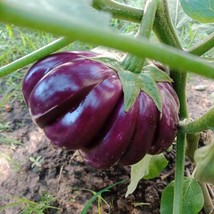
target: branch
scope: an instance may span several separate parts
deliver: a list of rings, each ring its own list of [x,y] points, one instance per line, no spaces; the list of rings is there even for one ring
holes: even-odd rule
[[[0,68],[0,77],[7,75],[11,73],[40,59],[62,48],[73,42],[73,40],[66,38],[60,38],[39,49],[25,56],[20,58],[21,59],[16,60],[11,63],[4,66]]]
[[[185,120],[184,122],[180,122],[180,128],[182,132],[190,134],[196,133],[209,129],[213,129],[214,127],[214,107],[212,107],[212,108],[199,118],[194,121],[190,122],[186,124],[185,125]]]
[[[140,23],[142,19],[143,14],[143,10],[135,7],[128,6],[124,4],[122,4],[113,0],[93,0],[93,7],[96,9],[104,11],[111,13],[114,18],[127,20],[128,21]]]

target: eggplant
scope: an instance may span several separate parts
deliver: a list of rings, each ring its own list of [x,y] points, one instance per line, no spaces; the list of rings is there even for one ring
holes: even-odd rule
[[[142,159],[146,154],[157,154],[167,149],[173,142],[177,132],[179,105],[179,101],[171,83],[161,82],[157,84],[161,95],[163,106],[162,114],[159,112],[153,100],[142,90],[131,108],[126,112],[124,109],[124,98],[123,89],[117,71],[107,64],[94,60],[94,57],[99,57],[99,54],[89,51],[70,51],[56,53],[46,57],[35,63],[28,71],[23,80],[22,88],[24,99],[34,122],[42,129],[49,140],[55,145],[70,150],[78,150],[87,164],[95,168],[102,169],[108,168],[117,163],[125,165],[131,165],[136,163]]]

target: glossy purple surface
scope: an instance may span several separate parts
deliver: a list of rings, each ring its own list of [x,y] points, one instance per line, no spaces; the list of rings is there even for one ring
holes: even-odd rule
[[[42,59],[35,63],[29,70],[25,76],[24,80],[23,81],[23,85],[22,91],[23,89],[23,95],[26,102],[28,105],[28,99],[30,95],[31,92],[37,83],[42,77],[54,68],[68,62],[72,61],[81,57],[81,56],[85,56],[89,57],[96,56],[97,54],[92,52],[86,51],[74,51],[72,52],[61,52],[53,54]]]
[[[158,85],[162,99],[163,106],[162,109],[162,115],[158,124],[155,136],[155,138],[152,144],[149,149],[148,153],[153,154],[158,154],[166,150],[172,143],[175,138],[177,131],[177,130],[179,119],[178,117],[179,109],[174,98],[169,91],[165,89],[166,88],[162,85]]]
[[[163,90],[168,90],[168,91],[172,96],[174,99],[174,101],[177,103],[174,105],[177,105],[178,110],[180,106],[180,103],[177,95],[171,84],[166,82],[161,82],[157,84],[163,88],[165,89]]]
[[[131,140],[129,145],[126,151],[120,160],[120,163],[124,165],[131,165],[136,163],[142,159],[146,154],[151,144],[155,137],[155,133],[159,116],[159,113],[157,109],[154,104],[153,100],[147,95],[145,93],[141,92],[140,96],[138,97],[139,105],[139,110],[137,122],[132,140]]]
[[[84,60],[69,62],[59,66],[52,70],[38,82],[32,91],[29,98],[28,105],[31,110],[31,114],[35,121],[41,117],[47,114],[52,111],[57,112],[61,105],[69,101],[72,109],[72,104],[76,105],[76,102],[72,102],[73,97],[83,91],[83,95],[88,93],[92,88],[101,82],[108,77],[112,76],[116,76],[115,72],[110,69],[104,65],[94,61]],[[82,96],[79,96],[81,101]]]
[[[158,83],[159,90],[162,98],[163,106],[162,117],[157,109],[153,100],[143,92],[141,92],[134,105],[128,112],[125,112],[123,106],[123,96],[121,83],[116,72],[105,64],[91,60],[87,57],[97,56],[96,53],[81,51],[64,52],[51,55],[39,61],[32,66],[26,75],[23,81],[23,94],[32,117],[36,124],[43,129],[46,135],[54,145],[72,150],[79,149],[86,163],[91,166],[97,168],[102,169],[110,167],[119,162],[124,165],[134,164],[141,160],[147,153],[154,154],[160,153],[169,147],[175,138],[177,129],[178,121],[179,101],[175,92],[169,83]]]
[[[108,168],[115,164],[121,157],[124,153],[128,146],[134,133],[134,130],[138,114],[138,100],[135,104],[127,113],[124,110],[123,101],[121,100],[111,117],[107,122],[105,129],[101,131],[100,135],[96,141],[94,146],[90,149],[84,149],[80,151],[86,163],[95,168],[102,169]]]
[[[68,149],[80,149],[89,144],[93,144],[92,140],[98,135],[109,118],[111,113],[114,109],[121,95],[121,87],[120,83],[118,79],[114,77],[110,77],[97,86],[93,88],[87,96],[79,105],[76,109],[69,111],[55,122],[45,127],[44,131],[46,135],[52,142],[54,144],[61,147],[65,147]]]

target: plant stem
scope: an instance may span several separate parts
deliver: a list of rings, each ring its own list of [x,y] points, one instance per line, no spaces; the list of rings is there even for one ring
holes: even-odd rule
[[[142,21],[141,21],[139,30],[137,36],[139,38],[149,38],[152,30],[153,28],[155,17],[156,12],[158,7],[159,1],[160,0],[147,0],[145,5],[144,10]]]
[[[214,127],[214,107],[212,107],[203,115],[199,118],[194,121],[190,122],[186,124],[184,122],[180,122],[180,130],[184,133],[192,134],[196,133],[209,129],[213,129]]]
[[[126,21],[137,22],[137,23],[141,22],[143,13],[143,10],[135,7],[124,5],[126,4],[122,4],[113,0],[93,0],[93,7],[96,9],[104,11],[111,13],[114,18],[123,19],[128,20]]]
[[[202,55],[208,51],[212,48],[214,47],[214,33],[213,33],[209,35],[205,40],[198,44],[194,46],[189,50],[188,51],[189,53],[200,56],[201,55]]]
[[[175,49],[164,44],[160,45],[154,44],[152,42],[131,38],[133,37],[124,36],[99,27],[100,26],[89,26],[88,24],[72,22],[72,20],[67,21],[62,18],[58,17],[48,17],[47,14],[40,13],[38,14],[28,8],[23,8],[11,5],[4,2],[0,2],[0,20],[6,22],[15,24],[52,33],[58,35],[60,34],[69,37],[69,39],[78,40],[99,45],[101,45],[117,49],[125,52],[129,52],[137,56],[142,57],[150,58],[168,65],[182,72],[188,71],[196,73],[214,79],[214,66],[201,59],[198,57],[189,54],[177,49]]]
[[[187,144],[186,147],[186,156],[188,156],[192,163],[196,162],[194,160],[194,156],[195,152],[198,148],[198,144],[200,137],[199,133],[195,133],[197,134],[187,134],[186,137]]]
[[[159,4],[156,15],[153,29],[156,35],[159,39],[162,42],[169,45],[177,48],[182,49],[182,47],[177,35],[173,26],[170,18],[169,11],[168,7],[167,0],[160,0],[161,4]]]
[[[161,4],[159,4],[156,15],[153,29],[155,33],[159,39],[161,41],[164,43],[182,50],[182,47],[177,35],[172,24],[169,13],[167,1],[165,0],[161,0]],[[186,81],[187,77],[186,73],[177,70],[171,69],[170,75],[174,81],[173,86],[179,98],[180,104],[180,118],[182,119],[188,117],[187,105],[186,100],[186,89],[185,91],[186,85]]]
[[[182,214],[183,200],[183,190],[184,176],[184,172],[185,154],[185,144],[186,140],[185,138],[185,134],[179,131],[177,135],[177,141],[176,145],[177,145],[176,152],[176,156],[175,175],[175,182],[174,191],[173,210],[173,214]]]
[[[0,77],[7,75],[23,67],[28,65],[33,62],[38,60],[56,51],[66,46],[72,42],[73,42],[73,40],[63,37],[64,38],[60,38],[37,50],[15,61],[0,68]]]
[[[150,38],[150,35],[153,27],[156,11],[158,6],[159,0],[147,0],[145,5],[143,17],[140,25],[139,30],[136,36],[136,38],[141,39],[141,38],[148,39]],[[141,72],[142,69],[144,65],[145,60],[144,56],[143,58],[140,58],[131,54],[127,54],[122,63],[123,63],[124,69],[137,73]]]

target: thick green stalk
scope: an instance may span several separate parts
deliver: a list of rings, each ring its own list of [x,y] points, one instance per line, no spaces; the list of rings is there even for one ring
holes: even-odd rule
[[[181,72],[179,69],[179,72],[176,68],[176,70],[171,70],[171,75],[170,75],[173,80],[174,80],[173,85],[174,88],[179,98],[180,104],[180,110],[179,114],[180,120],[182,120],[188,117],[187,101],[186,94],[186,87],[187,77],[187,73]]]
[[[169,45],[177,48],[182,49],[182,47],[174,28],[171,21],[168,8],[167,0],[161,0],[156,15],[153,29],[156,35],[159,39],[162,42]]]
[[[185,158],[184,160],[185,154],[185,149],[186,135],[180,131],[179,131],[177,135],[176,152],[176,156],[175,175],[175,183],[174,190],[173,209],[173,214],[184,214],[182,213],[183,203],[183,192],[184,174],[184,170]]]
[[[127,20],[128,21],[135,22],[139,23],[142,19],[143,10],[133,7],[122,4],[113,0],[93,0],[93,7],[96,9],[104,11],[111,13],[114,18],[123,19]]]
[[[148,0],[145,5],[144,11],[143,18],[140,24],[139,30],[136,36],[136,38],[140,39],[144,38],[149,40],[153,26],[156,12],[158,6],[159,0]],[[127,54],[127,55],[123,61],[123,63],[124,69],[137,73],[141,72],[142,69],[144,65],[145,59],[146,58],[140,58],[136,56],[131,54]]]
[[[182,49],[182,47],[174,28],[171,21],[169,13],[168,8],[167,0],[161,0],[161,4],[159,4],[156,15],[153,29],[160,41],[171,46],[178,48],[178,49]],[[183,119],[187,117],[188,117],[187,105],[186,100],[186,73],[177,70],[171,69],[171,71],[170,75],[174,81],[173,86],[179,98],[180,102],[180,118]]]
[[[181,122],[180,124],[180,128],[182,132],[190,134],[196,133],[207,130],[208,129],[214,129],[214,107],[212,107],[212,108],[199,118],[194,121],[190,122],[186,124],[184,123],[186,122]]]
[[[147,0],[145,5],[144,10],[142,21],[141,21],[139,30],[137,36],[139,38],[150,38],[151,32],[153,28],[154,23],[157,9],[159,4],[159,0]]]
[[[4,66],[0,68],[0,77],[7,75],[11,73],[40,59],[62,48],[74,41],[72,40],[64,37],[58,39],[39,49],[21,58],[16,60],[11,63]]]

